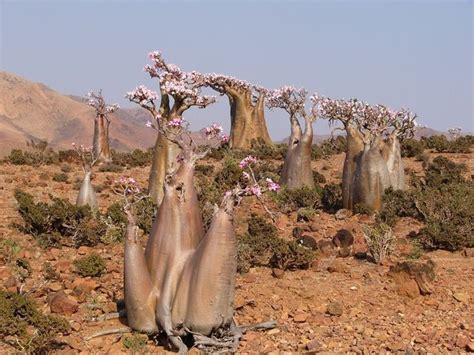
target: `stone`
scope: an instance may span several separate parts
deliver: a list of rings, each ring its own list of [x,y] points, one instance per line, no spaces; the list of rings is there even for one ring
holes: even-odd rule
[[[306,350],[314,352],[318,352],[322,350],[323,348],[322,344],[317,340],[312,340],[306,344]]]
[[[394,278],[396,282],[402,290],[402,294],[409,290],[409,294],[416,297],[416,293],[413,289],[413,282],[409,281],[409,279],[415,280],[420,294],[425,295],[433,293],[434,289],[433,282],[435,278],[435,263],[430,259],[426,260],[409,260],[400,262],[390,267],[388,275]]]
[[[341,316],[343,313],[343,305],[339,302],[335,301],[331,301],[327,307],[327,313],[333,316]]]
[[[348,247],[343,247],[345,248],[340,248],[338,251],[338,255],[336,256],[343,258],[349,257],[351,254],[351,249]]]
[[[322,240],[317,241],[318,251],[319,249],[324,256],[329,256],[333,255],[334,251],[333,245],[330,241],[322,239]]]
[[[465,348],[467,350],[465,351],[472,352],[470,353],[474,352],[474,342],[469,342],[466,346]]]
[[[96,289],[100,287],[100,284],[96,281],[92,279],[82,278],[76,278],[73,282],[71,286],[72,289],[78,289],[82,290],[86,293],[90,293],[91,291]]]
[[[352,212],[350,210],[346,209],[339,209],[335,214],[336,221],[337,220],[344,220],[351,217],[352,216]]]
[[[48,289],[51,291],[56,292],[62,289],[62,284],[59,282],[53,282],[48,285]]]
[[[335,246],[339,248],[350,247],[354,244],[354,237],[352,232],[346,229],[340,229],[335,235],[332,240],[332,242]]]
[[[470,299],[470,295],[468,293],[464,292],[457,292],[453,294],[454,299],[455,299],[460,302],[467,304],[469,304]]]
[[[466,257],[474,257],[474,248],[467,248],[463,250],[463,255]]]
[[[341,261],[339,260],[337,260],[327,267],[327,271],[331,273],[348,273],[349,271],[349,270],[348,266]]]
[[[306,313],[297,313],[293,318],[294,321],[298,323],[302,323],[306,322],[307,319],[309,315]]]
[[[292,233],[293,238],[297,239],[301,237],[303,235],[304,231],[302,228],[297,226],[298,227],[293,228]]]
[[[271,335],[277,334],[281,332],[280,331],[278,328],[273,328],[266,332],[266,334]]]
[[[318,249],[317,242],[313,237],[307,235],[303,235],[297,239],[296,242],[301,245],[309,249],[313,250],[313,251]]]
[[[284,270],[276,268],[273,268],[272,271],[272,276],[278,279],[282,279],[283,278],[285,273]]]
[[[62,291],[56,293],[49,297],[49,302],[50,308],[52,313],[56,313],[66,315],[70,315],[78,311],[78,302],[74,299],[69,297]]]

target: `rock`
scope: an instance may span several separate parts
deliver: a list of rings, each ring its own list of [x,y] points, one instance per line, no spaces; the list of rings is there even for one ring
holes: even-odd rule
[[[343,305],[339,302],[335,301],[331,301],[327,307],[327,313],[333,316],[341,316],[343,313]]]
[[[458,292],[453,294],[454,299],[455,299],[460,302],[467,304],[469,304],[470,299],[470,295],[468,293],[464,292]]]
[[[18,283],[15,277],[15,276],[11,275],[13,276],[8,277],[8,279],[4,282],[3,286],[10,292],[17,292],[18,290]]]
[[[76,278],[72,284],[71,287],[73,289],[78,289],[82,290],[87,293],[90,293],[91,291],[96,289],[100,287],[100,284],[96,281],[92,279],[82,278]]]
[[[466,351],[470,352],[474,352],[474,342],[469,342],[466,346],[466,348],[465,346]]]
[[[85,255],[89,253],[90,249],[89,247],[85,246],[81,246],[77,249],[77,253],[80,255]]]
[[[459,336],[456,341],[455,345],[458,347],[463,349],[466,348],[470,341],[469,338],[468,338],[464,336]]]
[[[313,250],[313,251],[318,249],[317,243],[315,239],[312,237],[307,235],[303,235],[297,239],[297,243],[309,249]]]
[[[322,344],[318,341],[316,340],[312,340],[306,344],[306,349],[309,351],[318,352],[322,350],[323,348]]]
[[[354,237],[352,232],[346,229],[340,229],[333,238],[332,241],[335,246],[339,248],[351,247],[354,243]]]
[[[337,220],[344,220],[351,217],[352,216],[352,212],[350,210],[346,209],[339,209],[335,214],[336,221]]]
[[[351,249],[348,247],[343,247],[345,248],[340,248],[338,251],[338,255],[336,256],[343,258],[349,257],[351,254]]]
[[[278,328],[273,328],[266,332],[266,334],[271,335],[277,334],[281,332],[280,331]]]
[[[272,276],[278,279],[282,279],[284,276],[285,272],[281,269],[273,268],[272,271]]]
[[[331,273],[348,273],[349,271],[349,270],[348,266],[341,261],[337,260],[327,267],[327,271]]]
[[[292,234],[293,238],[297,239],[301,237],[303,235],[304,231],[301,227],[295,227],[294,229],[293,227]]]
[[[411,279],[415,281],[420,293],[424,295],[433,293],[434,287],[432,283],[435,278],[435,270],[434,272],[435,265],[431,258],[427,260],[414,260],[398,262],[396,265],[390,267],[388,275],[394,278],[399,287],[406,289],[401,291],[406,291],[409,289],[409,293],[413,296],[416,294],[413,289],[413,282],[408,281]],[[400,292],[405,293],[407,292]]]
[[[78,304],[76,300],[67,296],[63,291],[61,291],[56,293],[49,298],[49,302],[50,308],[52,313],[64,314],[65,315],[70,315],[78,311]]]
[[[254,274],[251,273],[247,273],[242,276],[242,280],[247,283],[253,283],[257,281],[257,276]]]
[[[48,285],[48,289],[51,291],[56,292],[62,289],[62,284],[59,282],[53,282]]]
[[[298,323],[302,323],[306,322],[307,319],[309,315],[306,313],[297,313],[293,318],[294,321]]]
[[[333,255],[334,252],[333,245],[330,241],[326,240],[318,240],[317,243],[318,248],[324,256],[329,256]]]
[[[474,248],[467,248],[463,250],[463,255],[467,257],[474,257]]]
[[[60,273],[64,273],[69,271],[71,267],[71,262],[68,260],[60,260],[54,264],[55,270]]]

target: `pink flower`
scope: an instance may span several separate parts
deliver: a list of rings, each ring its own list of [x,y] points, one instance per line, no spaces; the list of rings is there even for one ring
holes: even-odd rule
[[[245,158],[239,163],[239,167],[242,169],[252,164],[257,162],[257,159],[254,157],[250,155]]]
[[[183,120],[180,118],[175,118],[171,120],[170,120],[167,125],[170,127],[181,127],[183,123]]]
[[[251,193],[256,196],[259,197],[263,194],[262,193],[260,186],[256,185],[255,185],[251,187],[250,190]]]
[[[150,128],[154,126],[153,125],[152,122],[148,120],[146,123],[146,127]]]
[[[204,132],[207,137],[210,138],[216,137],[217,135],[221,134],[223,130],[222,126],[215,123],[214,122],[211,126],[204,128]]]
[[[250,174],[246,172],[245,173],[244,171],[242,175],[245,180],[250,180]]]
[[[229,136],[224,134],[224,135],[221,136],[221,142],[224,144],[228,142],[229,140]]]
[[[278,191],[280,189],[280,185],[274,182],[273,181],[272,179],[268,178],[266,179],[267,185],[267,187],[269,191]]]

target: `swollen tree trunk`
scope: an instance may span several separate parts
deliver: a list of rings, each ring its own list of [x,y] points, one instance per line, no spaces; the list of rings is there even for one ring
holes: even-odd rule
[[[98,162],[112,162],[112,156],[109,144],[109,127],[110,123],[104,115],[97,115],[95,119],[94,127],[93,146],[93,158]]]
[[[342,192],[343,208],[352,210],[353,206],[353,193],[354,177],[356,170],[357,162],[364,148],[364,145],[360,133],[348,123],[345,128],[346,132],[346,152],[343,169],[342,184]]]
[[[233,201],[229,200],[225,206],[218,209],[215,213],[209,230],[197,249],[188,260],[178,287],[177,294],[173,307],[173,325],[176,327],[180,326],[203,335],[209,335],[216,329],[228,327],[232,324],[233,310],[233,305],[237,264],[236,260],[237,246],[233,228],[232,206]]]
[[[124,293],[128,324],[132,329],[148,333],[158,332],[155,312],[156,306],[156,289],[153,285],[148,270],[143,249],[137,237],[137,228],[135,220],[131,212],[127,211],[128,222],[125,240],[124,267]]]
[[[291,133],[284,164],[282,170],[280,181],[280,184],[284,185],[291,189],[298,188],[303,186],[314,187],[314,180],[311,165],[311,157],[313,133],[312,122],[308,119],[305,120],[305,131],[303,135],[300,124],[295,116],[290,117],[291,125]]]
[[[405,174],[401,154],[401,149],[399,140],[396,134],[391,134],[386,141],[383,147],[382,153],[385,160],[386,161],[390,179],[390,186],[395,190],[405,190]]]
[[[96,194],[92,185],[91,180],[91,171],[86,171],[79,192],[76,202],[76,206],[83,206],[88,205],[95,212],[98,208]]]
[[[377,136],[371,144],[365,143],[363,151],[358,160],[354,180],[354,191],[353,189],[354,204],[363,203],[375,210],[380,210],[382,207],[382,199],[385,189],[390,186],[390,178],[386,162],[382,155],[383,139]]]
[[[252,148],[251,147],[252,140],[263,142],[268,145],[272,145],[273,144],[266,125],[264,114],[264,103],[265,99],[262,93],[255,104],[252,103],[250,92],[243,93],[231,91],[233,92],[227,92],[231,108],[231,125],[229,145],[231,148],[246,149]]]
[[[156,316],[160,329],[164,330],[168,336],[172,338],[171,310],[177,287],[184,265],[188,257],[197,247],[204,234],[203,226],[196,193],[193,182],[194,167],[191,162],[184,160],[175,175],[170,178],[165,184],[164,197],[154,221],[145,252],[146,261],[152,282],[157,289],[157,299]]]
[[[178,146],[167,139],[160,133],[158,133],[153,153],[152,164],[149,177],[148,192],[153,202],[159,205],[163,199],[164,193],[164,182],[166,173],[176,165],[176,159],[180,151]]]

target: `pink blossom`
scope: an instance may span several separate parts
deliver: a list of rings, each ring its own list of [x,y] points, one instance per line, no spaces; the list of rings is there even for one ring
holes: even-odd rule
[[[274,182],[273,181],[272,179],[268,178],[266,179],[267,185],[267,187],[269,191],[278,191],[280,189],[280,185]]]
[[[257,162],[257,159],[254,157],[250,155],[245,158],[239,163],[239,167],[242,169],[252,164]]]
[[[262,193],[260,186],[256,185],[255,185],[251,187],[250,190],[251,193],[256,196],[259,197],[263,194]]]
[[[224,144],[228,142],[229,140],[229,136],[224,134],[224,135],[221,136],[221,143]]]
[[[166,124],[170,127],[182,127],[183,121],[181,118],[175,118],[171,120]]]
[[[148,120],[146,123],[146,127],[150,128],[154,126],[153,125],[152,122]]]
[[[250,180],[250,174],[246,172],[243,172],[242,175],[245,180]]]
[[[217,136],[222,133],[223,129],[222,126],[215,123],[214,123],[210,126],[203,129],[205,130],[203,130],[205,134],[208,138],[212,138]]]

